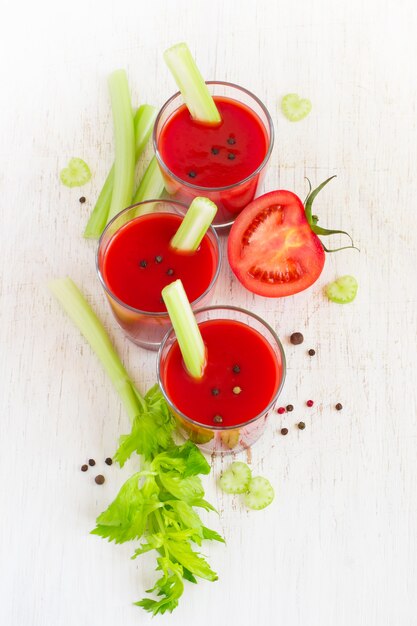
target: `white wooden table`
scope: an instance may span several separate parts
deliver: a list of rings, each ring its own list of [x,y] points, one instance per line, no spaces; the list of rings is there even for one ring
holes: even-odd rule
[[[322,276],[310,290],[284,300],[265,300],[245,292],[224,263],[215,302],[232,302],[257,311],[279,331],[287,353],[289,371],[281,402],[296,407],[287,419],[273,418],[263,439],[252,449],[252,471],[268,476],[276,489],[276,501],[263,512],[248,512],[238,500],[220,493],[215,480],[230,458],[216,458],[205,484],[208,498],[221,512],[209,520],[226,538],[227,546],[206,544],[204,551],[219,575],[219,582],[189,585],[176,612],[159,619],[173,625],[279,624],[293,626],[415,626],[417,620],[416,357],[416,162],[416,7],[411,0],[285,2],[175,0],[58,3],[44,0],[5,7],[1,23],[1,252],[0,623],[5,626],[97,626],[151,624],[151,617],[131,603],[142,597],[154,578],[154,556],[131,561],[132,546],[114,546],[88,534],[98,513],[106,507],[135,465],[105,467],[104,458],[114,452],[118,436],[128,429],[128,419],[113,388],[86,343],[47,292],[47,281],[68,274],[81,286],[102,319],[129,370],[143,391],[155,382],[155,354],[140,350],[123,338],[111,316],[94,271],[95,244],[80,237],[112,159],[112,123],[105,77],[119,66],[128,70],[134,102],[150,102],[159,107],[175,88],[161,57],[164,49],[178,41],[187,40],[207,78],[237,82],[258,94],[272,113],[277,139],[264,189],[287,188],[304,197],[307,175],[315,185],[334,173],[338,175],[315,205],[322,224],[352,231],[362,252],[345,251],[328,257]],[[327,302],[322,293],[324,284],[345,273],[353,273],[361,284],[356,302],[344,307]],[[84,158],[94,171],[92,181],[82,189],[68,189],[59,184],[58,173],[72,155]],[[313,100],[311,116],[297,124],[288,123],[276,107],[283,94],[295,91]],[[80,473],[80,465],[92,456],[107,480],[101,488],[93,482],[94,472]],[[287,339],[292,331],[304,332],[304,345],[292,347]],[[294,424],[302,418],[307,426],[301,433]],[[279,435],[283,423],[290,429],[287,437]],[[313,359],[305,354],[310,346],[318,352]],[[316,406],[306,410],[305,400],[312,398]],[[333,409],[336,401],[345,405],[341,413]]]

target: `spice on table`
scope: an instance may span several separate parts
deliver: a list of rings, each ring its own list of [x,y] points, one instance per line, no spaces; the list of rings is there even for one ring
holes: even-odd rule
[[[83,464],[81,467],[81,471],[84,472],[86,472],[88,470],[88,466],[87,464]]]
[[[101,485],[105,482],[105,480],[104,476],[100,474],[95,477],[95,480],[96,484]]]
[[[335,406],[336,410],[338,410],[339,411],[343,409],[343,405],[341,403],[337,403]]]
[[[107,457],[105,460],[105,463],[108,465],[112,465],[113,462],[111,457]]]
[[[292,333],[290,337],[290,342],[294,345],[298,345],[303,343],[304,339],[303,335],[299,332],[294,332],[296,333]]]
[[[310,349],[309,348],[308,353],[310,356],[314,356],[316,353],[314,349]]]
[[[288,434],[288,428],[282,428],[281,430],[281,434],[284,435],[284,436]]]
[[[285,407],[280,407],[277,409],[277,413],[280,414],[282,414],[286,412],[286,411]]]
[[[304,430],[306,426],[304,422],[300,422],[298,423],[298,427],[300,430]]]
[[[290,404],[286,406],[286,411],[288,412],[292,412],[294,410],[294,406],[291,404]]]
[[[86,202],[86,198],[83,196],[79,198],[79,202],[82,204]]]
[[[89,459],[88,463],[90,466],[94,466],[96,463],[94,459]]]
[[[308,400],[306,403],[307,407],[311,407],[310,408],[314,405],[314,401],[312,400]]]

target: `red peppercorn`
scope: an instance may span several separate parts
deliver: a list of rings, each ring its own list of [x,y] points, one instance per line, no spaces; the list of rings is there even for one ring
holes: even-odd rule
[[[286,409],[284,407],[280,407],[277,409],[277,413],[280,414],[281,414],[285,413]]]
[[[314,405],[314,401],[312,400],[308,400],[306,403],[306,404],[308,407],[312,407]]]

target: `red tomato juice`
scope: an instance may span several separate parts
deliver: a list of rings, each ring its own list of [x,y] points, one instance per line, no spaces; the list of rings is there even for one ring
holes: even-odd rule
[[[175,407],[188,417],[202,425],[212,427],[231,427],[246,423],[263,412],[276,394],[282,378],[282,367],[268,341],[256,330],[241,322],[227,319],[218,319],[201,322],[199,326],[207,351],[207,362],[203,378],[199,380],[192,379],[186,371],[178,344],[176,341],[167,354],[162,373],[162,379],[167,395]]]
[[[141,311],[164,312],[166,308],[161,297],[161,289],[180,277],[190,302],[194,301],[207,290],[215,274],[217,265],[217,252],[208,236],[204,237],[197,251],[192,253],[181,253],[171,248],[170,243],[182,220],[182,216],[166,213],[150,213],[134,219],[122,226],[111,238],[104,253],[102,271],[104,280],[110,292],[125,304]]]
[[[268,146],[268,139],[265,128],[257,115],[247,106],[230,98],[213,96],[222,119],[220,125],[214,126],[200,123],[192,119],[186,106],[182,106],[175,111],[164,125],[159,140],[159,145],[162,158],[169,169],[179,178],[195,185],[212,188],[233,185],[250,176],[261,164],[265,157]]]

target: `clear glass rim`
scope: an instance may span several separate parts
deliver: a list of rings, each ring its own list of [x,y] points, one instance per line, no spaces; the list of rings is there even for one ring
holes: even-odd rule
[[[99,254],[104,237],[111,226],[119,217],[130,210],[147,204],[160,203],[172,204],[183,209],[183,213],[179,212],[180,217],[187,210],[187,206],[184,204],[175,200],[165,199],[150,199],[134,204],[119,212],[106,226],[100,237],[97,248],[96,257],[96,270],[101,284],[107,294],[121,306],[130,311],[145,316],[164,318],[168,318],[168,313],[165,311],[156,312],[140,310],[127,304],[117,297],[107,286],[99,266]],[[213,287],[216,282],[219,275],[222,259],[222,250],[220,245],[219,238],[213,226],[210,226],[208,230],[213,236],[217,249],[217,266],[213,277],[205,291],[196,299],[191,303],[193,306],[203,299]]]
[[[183,420],[200,428],[216,431],[236,430],[244,427],[256,421],[266,414],[274,405],[282,390],[286,376],[286,362],[285,353],[281,342],[275,331],[266,321],[256,314],[237,306],[231,305],[212,305],[195,310],[195,315],[209,311],[220,311],[225,310],[238,312],[248,316],[256,320],[270,332],[278,347],[281,356],[282,370],[282,374],[280,383],[273,397],[266,407],[262,411],[250,420],[235,425],[227,426],[220,426],[203,424],[192,419],[179,410],[170,399],[166,393],[160,374],[160,365],[164,348],[173,330],[172,326],[166,333],[160,345],[157,355],[157,381],[163,395],[168,404]]]
[[[274,143],[274,129],[272,119],[266,107],[259,98],[247,89],[233,83],[222,81],[205,81],[207,85],[219,85],[233,88],[243,92],[257,102],[265,115],[269,126],[269,145],[265,157],[259,166],[249,175],[243,179],[230,185],[219,187],[206,187],[193,184],[179,177],[171,171],[165,163],[158,149],[156,133],[162,115],[168,106],[177,98],[181,96],[181,92],[177,92],[167,100],[161,108],[156,118],[153,130],[153,144],[155,155],[161,167],[177,182],[204,195],[205,193],[222,192],[233,189],[249,181],[260,173],[267,163],[271,155]],[[226,226],[229,224],[221,224],[216,226]]]

